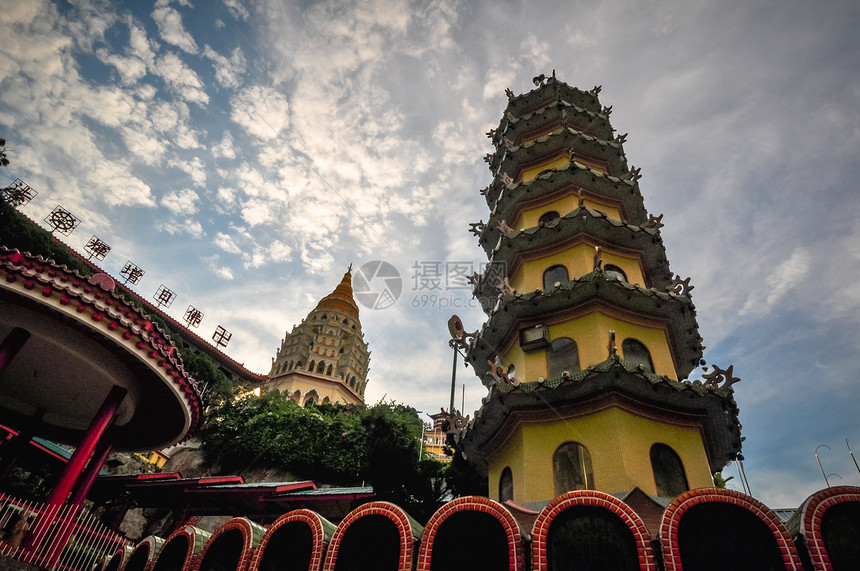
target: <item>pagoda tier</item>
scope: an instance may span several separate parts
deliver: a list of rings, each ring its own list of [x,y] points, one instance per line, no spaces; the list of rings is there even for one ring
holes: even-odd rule
[[[673,378],[684,379],[700,364],[703,350],[702,339],[699,335],[695,308],[687,295],[646,289],[600,271],[596,271],[556,286],[552,289],[504,295],[498,298],[489,310],[489,319],[478,332],[467,356],[476,373],[485,385],[492,386],[494,382],[488,363],[520,343],[525,331],[539,326],[544,327],[592,314],[599,314],[606,317],[593,323],[584,323],[577,326],[587,340],[580,341],[580,361],[589,354],[593,357],[584,363],[595,363],[605,358],[609,352],[608,329],[600,329],[601,324],[616,321],[643,324],[666,338],[669,364],[662,372]],[[527,374],[518,376],[520,381],[526,382],[538,380]]]
[[[601,247],[601,259],[608,263],[613,253],[619,258],[610,260],[620,265],[636,266],[640,270],[627,272],[630,280],[644,287],[665,291],[674,284],[658,229],[647,225],[636,226],[611,219],[605,213],[582,206],[544,224],[498,234],[495,247],[489,252],[490,263],[475,285],[473,294],[480,299],[486,311],[488,306],[487,298],[497,296],[499,284],[497,280],[499,265],[503,265],[511,276],[517,274],[522,265],[533,259],[538,259],[542,251],[562,244],[570,248],[580,244],[586,245],[579,261],[579,271],[573,275],[583,275],[594,270],[593,263],[594,247]],[[522,283],[521,291],[533,291],[544,286],[542,282]],[[632,277],[641,273],[643,281],[638,282]]]
[[[464,443],[467,456],[478,463],[495,452],[523,422],[557,421],[567,419],[571,422],[591,411],[617,405],[645,416],[660,418],[671,425],[694,427],[702,432],[710,473],[718,472],[741,451],[740,424],[736,421],[739,411],[730,385],[712,385],[700,382],[678,381],[643,371],[612,356],[605,361],[571,373],[565,377],[511,385],[505,382],[494,385],[472,422]]]

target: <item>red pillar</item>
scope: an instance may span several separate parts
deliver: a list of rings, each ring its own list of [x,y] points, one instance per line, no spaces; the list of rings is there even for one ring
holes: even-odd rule
[[[44,565],[48,568],[53,568],[63,551],[75,527],[75,522],[78,513],[86,497],[101,469],[113,445],[113,440],[110,430],[101,440],[81,477],[76,490],[69,503],[70,508],[69,515],[57,537],[52,541],[53,545],[51,552],[47,554]]]
[[[114,385],[87,430],[83,439],[76,449],[69,461],[60,479],[46,503],[61,505],[68,497],[75,483],[82,472],[86,464],[104,433],[111,424],[118,409],[127,392],[125,388]]]
[[[30,337],[30,333],[24,329],[16,326],[0,344],[0,373],[2,373]]]

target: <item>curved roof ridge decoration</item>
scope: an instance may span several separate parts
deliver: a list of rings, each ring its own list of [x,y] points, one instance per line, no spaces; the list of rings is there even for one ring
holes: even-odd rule
[[[269,526],[256,549],[250,568],[254,570],[258,569],[263,558],[270,540],[280,528],[290,523],[300,522],[306,524],[311,529],[312,543],[312,552],[308,569],[312,571],[319,571],[322,566],[328,546],[337,526],[314,511],[303,508],[293,510],[282,515]]]
[[[504,173],[500,173],[494,177],[489,186],[483,192],[486,196],[487,202],[494,213],[498,204],[504,196],[522,188],[528,190],[532,185],[539,184],[544,180],[548,180],[560,173],[571,171],[573,175],[579,173],[592,178],[594,183],[601,179],[611,183],[616,190],[625,190],[634,195],[639,192],[638,181],[633,175],[633,171],[629,171],[620,177],[595,170],[579,162],[574,160],[562,166],[552,168],[528,181],[512,182],[507,183],[502,180]]]
[[[657,567],[651,544],[651,538],[643,521],[625,502],[607,493],[595,490],[581,490],[567,492],[553,499],[539,514],[532,531],[531,559],[533,571],[548,571],[547,543],[550,527],[554,519],[564,511],[581,506],[593,506],[607,509],[622,520],[633,535],[639,559],[641,571],[656,571]]]
[[[486,513],[497,519],[503,527],[507,539],[509,555],[509,570],[514,571],[522,571],[526,569],[523,547],[523,533],[516,519],[505,506],[494,500],[481,496],[464,496],[446,503],[435,512],[427,523],[422,534],[417,567],[415,571],[429,571],[432,567],[431,557],[436,533],[447,518],[456,513],[466,511],[477,511]]]
[[[249,370],[243,364],[239,363],[215,346],[166,313],[132,290],[122,284],[118,284],[124,291],[118,295],[128,295],[145,306],[148,311],[154,313],[179,330],[182,337],[187,342],[189,337],[194,342],[190,344],[214,357],[232,369],[246,380],[261,382],[268,380],[266,376]],[[89,267],[96,273],[102,273],[109,276],[106,271],[69,245],[59,240],[56,236],[52,236],[53,241],[63,247]],[[18,214],[27,218],[25,214],[18,212]]]
[[[814,571],[825,571],[833,568],[830,557],[827,551],[823,535],[822,524],[825,513],[831,508],[841,503],[851,502],[860,504],[860,487],[850,486],[837,486],[823,489],[809,496],[802,504],[787,525],[792,533],[796,535],[804,545],[811,559]],[[796,523],[797,529],[792,529]]]
[[[747,510],[764,523],[772,533],[783,559],[787,571],[803,571],[795,544],[787,528],[777,515],[761,502],[750,496],[733,490],[714,488],[701,488],[682,493],[665,510],[660,527],[659,538],[662,548],[665,571],[679,571],[683,570],[678,538],[679,527],[685,512],[693,506],[705,503],[724,503],[734,505]]]
[[[415,544],[419,541],[424,528],[401,508],[394,503],[382,501],[373,501],[355,508],[339,523],[329,543],[329,548],[325,558],[324,571],[334,571],[336,566],[339,548],[345,534],[350,526],[362,517],[369,515],[381,515],[392,521],[397,529],[400,541],[400,545],[398,571],[411,571],[414,563]]]
[[[517,145],[505,146],[490,155],[489,168],[494,175],[499,175],[499,170],[506,161],[511,160],[522,161],[516,157],[521,151],[527,151],[533,148],[555,142],[560,138],[571,136],[575,139],[581,140],[579,148],[588,148],[594,145],[599,146],[595,150],[604,153],[611,151],[616,151],[615,160],[624,160],[624,155],[621,143],[614,140],[608,140],[588,134],[571,126],[560,126],[545,134]],[[554,152],[566,148],[560,146]]]
[[[115,291],[115,281],[106,274],[96,274],[87,278],[75,271],[39,256],[34,256],[0,246],[0,292],[16,306],[23,304],[30,311],[34,311],[81,334],[80,342],[94,343],[103,351],[114,353],[116,359],[131,371],[141,364],[162,383],[172,388],[188,415],[180,433],[171,435],[161,434],[157,438],[167,438],[164,442],[137,442],[132,438],[133,447],[153,449],[183,441],[193,436],[202,421],[202,399],[195,382],[185,370],[175,345],[156,323]],[[75,340],[62,339],[50,341],[71,349]],[[73,429],[58,424],[51,430],[68,432]],[[120,435],[117,449],[129,446],[122,442],[130,438]],[[130,373],[135,380],[141,379],[144,372]]]

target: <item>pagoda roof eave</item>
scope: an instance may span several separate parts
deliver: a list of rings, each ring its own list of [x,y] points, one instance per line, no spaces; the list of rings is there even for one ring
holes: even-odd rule
[[[537,290],[532,292],[509,294],[499,297],[488,313],[489,318],[479,331],[468,354],[469,359],[479,377],[484,380],[488,369],[485,361],[494,357],[498,347],[505,346],[511,335],[516,335],[521,327],[530,325],[544,317],[591,304],[598,308],[603,306],[659,319],[667,324],[673,350],[676,372],[679,378],[685,378],[699,363],[704,348],[698,332],[695,307],[688,295],[671,292],[660,292],[606,276],[602,271],[596,271],[561,284],[551,290]]]
[[[581,207],[544,225],[502,233],[497,227],[494,232],[489,232],[492,226],[488,225],[482,237],[490,241],[496,236],[496,245],[490,253],[490,265],[475,287],[475,295],[480,296],[487,288],[494,288],[497,284],[487,283],[488,276],[494,275],[491,267],[493,263],[505,262],[510,267],[517,258],[529,252],[546,249],[556,244],[568,242],[579,236],[592,237],[595,242],[612,245],[629,243],[633,239],[634,248],[642,253],[643,272],[650,280],[655,281],[654,286],[660,288],[668,286],[671,275],[659,231],[656,227],[634,226],[609,218],[604,213]],[[626,245],[622,249],[627,252],[632,248]]]
[[[739,414],[732,386],[711,386],[700,381],[676,381],[667,377],[646,372],[636,365],[626,363],[617,356],[612,356],[605,361],[571,373],[567,377],[513,385],[496,382],[490,388],[490,392],[461,436],[460,442],[470,460],[482,459],[485,454],[497,448],[499,444],[518,424],[517,418],[543,416],[557,418],[580,413],[585,409],[596,405],[642,403],[644,407],[681,416],[700,422],[704,430],[707,454],[712,472],[719,471],[741,451]]]
[[[637,182],[631,178],[622,178],[589,168],[575,160],[562,167],[550,169],[531,180],[505,185],[497,176],[485,192],[487,203],[491,208],[491,215],[501,219],[506,218],[516,203],[525,198],[536,198],[554,193],[569,185],[584,190],[591,189],[598,194],[623,201],[628,210],[629,222],[635,224],[644,223],[647,219],[647,213],[643,206],[634,203],[642,201]],[[636,202],[630,198],[639,198]]]
[[[519,145],[501,149],[494,154],[489,167],[494,174],[504,169],[506,162],[511,161],[521,164],[535,160],[535,155],[546,156],[576,147],[577,150],[582,149],[585,154],[599,160],[604,160],[608,163],[621,161],[621,167],[626,163],[621,143],[614,141],[608,141],[595,136],[589,135],[573,127],[567,126],[558,128],[547,134]]]

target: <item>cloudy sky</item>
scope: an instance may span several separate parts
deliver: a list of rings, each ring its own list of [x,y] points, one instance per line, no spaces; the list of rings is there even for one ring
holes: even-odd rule
[[[208,339],[219,324],[234,334],[225,352],[254,371],[266,373],[282,336],[337,284],[348,266],[384,259],[396,267],[404,280],[400,299],[387,309],[362,308],[363,329],[372,352],[368,402],[391,398],[430,413],[447,404],[452,363],[445,322],[456,311],[473,330],[484,316],[450,272],[486,261],[467,225],[489,215],[479,191],[491,180],[482,156],[492,149],[484,133],[497,124],[506,104],[504,90],[529,91],[532,76],[556,70],[560,79],[585,89],[602,84],[601,104],[613,106],[611,121],[619,133],[629,133],[625,154],[643,173],[640,184],[649,213],[664,214],[662,233],[673,272],[690,277],[708,362],[734,368],[745,441],[745,466],[753,494],[772,507],[794,507],[825,484],[814,455],[816,446],[832,484],[860,484],[845,438],[860,450],[860,201],[857,188],[860,172],[860,3],[849,1],[557,1],[444,0],[347,2],[200,0],[117,2],[5,0],[0,10],[0,136],[6,139],[10,164],[0,175],[24,180],[40,194],[21,211],[40,221],[58,204],[82,219],[79,228],[65,240],[79,251],[94,234],[113,248],[101,265],[114,276],[129,259],[146,271],[135,291],[150,299],[162,284],[178,294],[168,313],[180,320],[189,304],[205,313],[197,333]],[[458,400],[465,383],[465,412],[477,409],[485,392],[469,368],[458,369]]]

